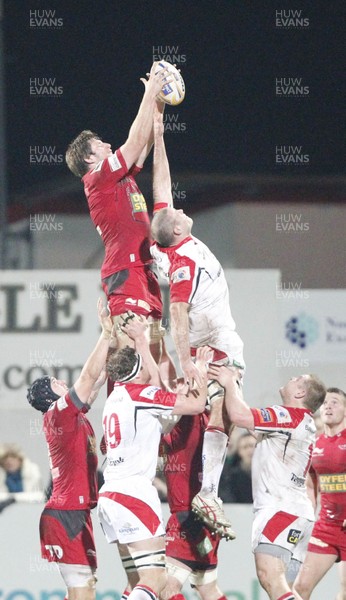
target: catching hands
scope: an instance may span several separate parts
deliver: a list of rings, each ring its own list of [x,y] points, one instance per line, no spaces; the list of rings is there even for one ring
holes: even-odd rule
[[[132,311],[128,311],[121,316],[123,320],[123,324],[121,324],[121,329],[134,341],[139,338],[143,336],[147,337],[148,325],[147,319],[142,315],[135,315]]]
[[[152,92],[154,97],[158,95],[165,84],[173,81],[173,75],[169,73],[168,68],[159,68],[159,62],[154,62],[149,73],[145,74],[149,79],[140,78],[145,87],[146,92]]]
[[[219,382],[221,386],[225,387],[230,384],[236,383],[240,380],[242,376],[240,371],[238,368],[210,363],[208,367],[208,377],[215,380]]]

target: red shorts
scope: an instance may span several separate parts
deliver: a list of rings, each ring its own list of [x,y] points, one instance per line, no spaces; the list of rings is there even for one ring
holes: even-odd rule
[[[338,557],[337,562],[346,560],[346,530],[341,524],[329,523],[319,520],[315,523],[308,546],[308,551],[319,554],[333,554]]]
[[[215,568],[217,565],[217,552],[220,539],[217,535],[213,536],[210,530],[199,520],[195,516],[192,511],[181,511],[170,516],[166,528],[166,555],[172,558],[175,558],[188,566],[193,570],[206,570]]]
[[[112,316],[117,316],[129,310],[137,314],[151,317],[158,320],[162,318],[162,306],[161,293],[157,277],[147,265],[142,267],[136,267],[121,271],[102,280],[103,289],[107,297],[110,311]]]
[[[88,565],[95,568],[97,567],[96,553],[90,511],[86,510],[76,510],[66,511],[51,509],[45,509],[41,515],[40,524],[40,529],[41,551],[42,557],[50,562],[58,562],[68,564]]]

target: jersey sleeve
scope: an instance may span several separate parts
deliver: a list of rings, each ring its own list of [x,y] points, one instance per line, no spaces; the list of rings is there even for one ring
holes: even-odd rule
[[[126,176],[129,172],[127,165],[119,148],[114,154],[103,160],[91,171],[88,179],[90,184],[100,191],[105,193],[114,191],[114,185]]]
[[[182,256],[173,262],[170,273],[170,302],[182,302],[191,303],[198,283],[196,264],[193,260],[186,256]]]
[[[286,407],[278,405],[264,408],[251,408],[251,411],[254,418],[254,426],[256,431],[277,431],[295,429],[301,422],[308,411],[304,409]]]
[[[45,422],[51,428],[58,434],[60,429],[61,431],[70,432],[74,430],[76,426],[78,417],[81,411],[85,412],[89,408],[85,403],[81,402],[73,387],[64,395],[54,402],[46,414],[47,418]]]

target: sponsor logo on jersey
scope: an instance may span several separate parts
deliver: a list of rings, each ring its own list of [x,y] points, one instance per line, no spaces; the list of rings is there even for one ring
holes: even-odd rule
[[[289,543],[294,545],[297,544],[298,541],[301,535],[301,531],[299,530],[294,529],[290,529],[288,533],[287,540]]]
[[[259,420],[261,423],[268,422],[272,422],[273,420],[270,410],[263,408],[259,409],[257,409],[258,417],[259,415]]]
[[[272,407],[277,417],[277,422],[280,424],[286,423],[290,423],[292,420],[290,414],[288,410],[281,406],[274,406]]]
[[[337,474],[324,474],[319,476],[320,491],[327,493],[338,493],[346,491],[346,473],[339,473]]]
[[[316,455],[320,455],[320,456],[324,454],[324,448],[315,447],[313,450],[313,454],[314,456]]]
[[[121,164],[116,154],[114,154],[109,157],[108,156],[108,161],[111,171],[113,172],[118,170],[121,169]]]
[[[293,472],[291,475],[291,481],[298,487],[304,487],[305,483],[305,479],[301,477],[296,476]]]
[[[178,268],[177,270],[172,273],[171,279],[173,284],[178,283],[182,281],[186,281],[191,279],[190,269],[189,265],[184,267]]]
[[[147,208],[146,203],[144,197],[141,193],[136,192],[134,193],[130,193],[130,197],[132,205],[133,212],[147,212]]]
[[[59,411],[61,411],[65,409],[68,405],[66,401],[64,396],[57,400],[57,407]]]
[[[108,464],[111,466],[117,466],[117,465],[125,462],[124,459],[125,458],[120,457],[117,459],[108,459]]]
[[[161,390],[160,389],[159,387],[151,386],[150,387],[146,387],[140,394],[141,397],[144,397],[149,399],[153,399],[157,391]]]
[[[342,445],[340,445],[337,447],[341,450],[346,450],[346,444]]]

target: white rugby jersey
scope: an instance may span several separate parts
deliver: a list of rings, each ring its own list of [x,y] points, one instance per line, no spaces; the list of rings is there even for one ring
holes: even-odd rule
[[[176,394],[164,391],[160,388],[154,386],[131,383],[125,384],[118,383],[106,401],[102,419],[107,452],[107,465],[104,473],[105,483],[138,475],[153,479],[155,475],[162,427],[158,417],[164,414],[170,415],[176,400]]]
[[[303,408],[295,408],[275,405],[268,408],[261,408],[251,409],[255,424],[255,429],[259,434],[252,462],[252,481],[254,504],[254,509],[273,508],[295,515],[314,520],[314,512],[312,504],[307,495],[306,484],[306,478],[311,462],[311,458],[315,440],[316,429],[311,412]]]
[[[190,345],[196,347],[207,344],[226,353],[230,359],[235,358],[235,346],[238,351],[237,357],[239,361],[239,350],[243,345],[241,340],[235,332],[235,323],[230,310],[228,285],[222,268],[218,260],[205,244],[193,236],[189,236],[179,244],[173,247],[164,248],[155,243],[151,246],[151,253],[163,277],[170,282],[170,302],[184,302],[190,304],[189,319]]]

